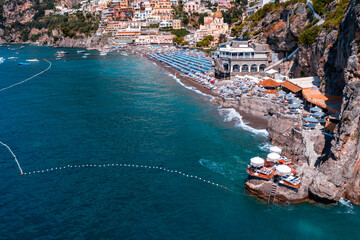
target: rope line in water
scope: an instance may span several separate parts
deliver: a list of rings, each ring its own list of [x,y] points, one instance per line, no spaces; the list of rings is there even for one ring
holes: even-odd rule
[[[18,161],[16,156],[10,148],[9,146],[4,143],[0,141],[0,144],[7,148],[14,158],[15,162],[16,162],[18,167],[21,174],[22,176],[23,174],[23,172],[21,167]]]
[[[123,167],[138,168],[155,169],[160,170],[171,173],[176,173],[184,177],[196,179],[197,180],[223,189],[232,192],[236,194],[248,196],[248,195],[233,190],[228,188],[228,187],[216,183],[202,178],[195,175],[187,174],[181,171],[166,168],[157,166],[153,166],[134,164],[128,164],[118,163],[116,164],[89,164],[73,165],[69,165],[58,167],[49,168],[45,169],[32,171],[23,173],[23,175],[31,175],[44,173],[48,173],[53,171],[57,171],[72,168],[70,169],[77,168],[89,168],[94,167],[98,168],[111,167]]]
[[[5,90],[9,89],[15,86],[19,85],[28,81],[44,73],[50,69],[52,65],[53,64],[49,61],[45,59],[43,60],[49,63],[49,66],[44,70],[24,80],[17,83],[11,85],[7,87],[0,89],[0,93],[1,92]]]

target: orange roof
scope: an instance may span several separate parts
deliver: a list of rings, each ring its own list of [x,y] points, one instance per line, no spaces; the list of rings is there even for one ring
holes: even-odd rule
[[[280,86],[280,84],[274,80],[269,78],[269,79],[261,81],[260,83],[259,81],[259,85],[261,85],[265,87],[276,87]]]
[[[301,92],[301,88],[292,83],[288,81],[283,81],[285,82],[281,83],[281,87],[282,86],[295,93],[299,92],[300,90]]]
[[[307,101],[330,111],[331,112],[336,113],[340,112],[342,103],[342,97],[340,96],[328,96],[324,95],[320,92],[318,88],[308,88],[302,90],[302,93],[304,97]]]

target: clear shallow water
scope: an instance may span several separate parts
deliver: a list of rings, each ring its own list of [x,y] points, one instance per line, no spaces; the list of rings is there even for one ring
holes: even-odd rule
[[[16,62],[31,58],[48,58],[53,64],[49,71],[25,83],[0,93],[1,108],[0,115],[1,131],[0,140],[9,145],[19,160],[24,172],[66,165],[91,163],[102,164],[122,163],[152,165],[173,169],[196,175],[244,194],[245,170],[249,158],[256,155],[265,155],[267,143],[265,136],[244,130],[229,120],[229,114],[221,116],[218,109],[210,103],[208,98],[183,87],[159,67],[138,56],[99,56],[94,54],[83,60],[73,48],[63,60],[55,60],[53,56],[58,49],[39,47],[25,47],[19,54],[0,46],[0,57],[18,56],[20,60],[7,60],[0,65],[0,89],[25,79],[45,69],[49,64],[43,61],[26,66],[18,66]],[[0,147],[0,239],[240,239],[244,238],[261,239],[359,239],[359,207],[344,203],[331,207],[324,207],[307,204],[269,207],[249,196],[235,194],[190,178],[162,171],[130,168],[76,168],[29,176],[20,176],[15,162],[6,148]]]

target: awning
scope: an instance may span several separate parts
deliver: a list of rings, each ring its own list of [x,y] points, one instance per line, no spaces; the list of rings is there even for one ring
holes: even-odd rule
[[[290,82],[286,81],[285,80],[282,84],[281,82],[281,86],[282,86],[291,91],[295,93],[299,92],[300,90],[301,92],[301,88]]]
[[[303,89],[302,92],[304,98],[309,102],[321,107],[322,108],[326,109],[331,112],[336,113],[340,112],[342,103],[342,97],[340,96],[327,96],[322,94],[318,89],[319,88],[311,88],[307,89]]]
[[[257,84],[264,86],[265,87],[276,87],[280,86],[280,84],[274,80],[273,80],[269,78],[270,79],[264,80],[262,81]]]

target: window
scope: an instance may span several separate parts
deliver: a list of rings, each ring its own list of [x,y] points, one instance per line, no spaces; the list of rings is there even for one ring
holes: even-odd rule
[[[243,64],[241,71],[244,72],[249,72],[249,66],[245,64],[244,66]]]
[[[240,72],[240,66],[238,65],[234,65],[233,68],[233,72]]]
[[[260,72],[261,72],[265,71],[266,65],[265,64],[261,64],[260,67]]]
[[[251,72],[257,72],[258,70],[257,71],[257,66],[258,65],[255,64],[251,65]]]

